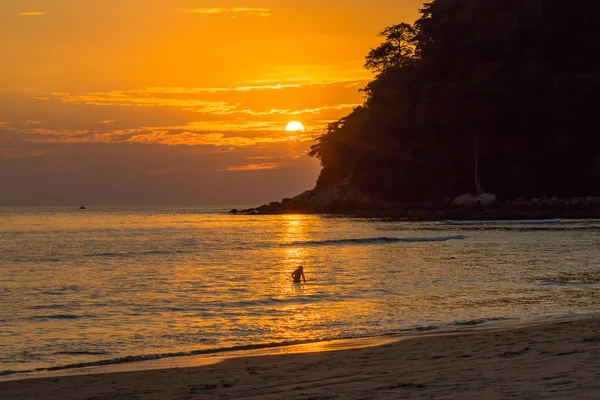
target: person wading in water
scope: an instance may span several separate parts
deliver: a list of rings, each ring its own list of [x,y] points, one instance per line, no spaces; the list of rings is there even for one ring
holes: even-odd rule
[[[303,272],[303,266],[299,266],[291,275],[293,278],[294,283],[298,283],[302,282],[299,280],[302,278],[305,283],[306,281],[306,279]]]

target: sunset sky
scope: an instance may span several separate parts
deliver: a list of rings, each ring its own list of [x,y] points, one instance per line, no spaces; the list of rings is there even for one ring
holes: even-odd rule
[[[361,100],[359,90],[371,76],[363,67],[365,54],[381,40],[375,35],[388,25],[417,19],[422,0],[240,0],[0,0],[0,205],[141,204],[258,204],[290,197],[313,187],[320,168],[318,161],[305,155],[315,137],[322,133],[326,124],[349,113]],[[307,129],[303,132],[285,132],[285,127],[289,121],[300,121]]]

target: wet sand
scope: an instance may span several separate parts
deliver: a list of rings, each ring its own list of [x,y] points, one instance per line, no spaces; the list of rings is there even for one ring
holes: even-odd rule
[[[466,329],[443,333],[425,334],[378,346],[336,351],[252,356],[224,359],[216,364],[192,367],[82,375],[68,375],[0,382],[0,399],[163,399],[322,399],[463,398],[592,399],[600,398],[600,315],[591,315],[529,325],[508,325]]]

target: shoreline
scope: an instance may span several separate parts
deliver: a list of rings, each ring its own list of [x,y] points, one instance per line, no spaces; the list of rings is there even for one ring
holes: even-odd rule
[[[549,315],[525,320],[514,318],[481,318],[420,326],[407,327],[396,332],[387,334],[366,336],[351,336],[347,337],[273,343],[255,344],[168,353],[162,353],[139,355],[132,355],[108,359],[38,368],[34,368],[27,370],[8,370],[0,371],[0,383],[10,381],[33,378],[120,372],[131,372],[141,370],[190,367],[214,364],[226,359],[250,356],[266,356],[287,353],[294,354],[298,353],[335,351],[375,346],[419,336],[440,335],[464,330],[497,329],[509,329],[514,326],[537,324],[563,319],[565,315]]]
[[[270,356],[282,354],[298,354],[348,350],[379,346],[398,341],[404,338],[395,334],[388,336],[379,336],[356,338],[336,339],[267,347],[258,347],[250,349],[223,351],[216,351],[211,353],[194,355],[190,354],[143,360],[142,359],[128,362],[116,363],[103,363],[96,365],[76,367],[69,366],[12,373],[0,376],[0,383],[25,380],[87,375],[122,373],[179,368],[192,368],[216,364],[229,359],[252,357]]]
[[[196,393],[217,398],[236,398],[248,391],[253,394],[252,398],[303,398],[307,393],[320,398],[330,392],[329,387],[337,387],[332,393],[341,393],[338,398],[351,398],[352,393],[363,393],[359,398],[365,398],[364,392],[374,385],[378,387],[388,380],[390,384],[381,393],[373,392],[373,398],[383,398],[411,393],[411,397],[432,395],[426,388],[441,389],[427,380],[456,370],[468,375],[480,367],[492,365],[506,367],[510,358],[518,362],[499,375],[483,376],[479,374],[480,379],[503,383],[502,389],[512,385],[505,375],[517,372],[531,363],[534,372],[529,383],[533,385],[543,385],[551,383],[546,370],[556,367],[553,363],[554,357],[560,357],[561,363],[570,357],[580,358],[586,355],[586,360],[599,360],[587,366],[596,371],[600,364],[600,313],[590,313],[523,321],[506,321],[445,330],[415,333],[404,336],[359,339],[335,342],[320,342],[277,349],[278,353],[244,352],[216,357],[191,356],[178,358],[177,363],[161,364],[161,360],[147,361],[147,363],[159,362],[151,368],[140,368],[144,362],[127,364],[125,369],[100,367],[76,371],[65,370],[46,376],[40,373],[25,377],[5,376],[0,382],[0,397],[25,399],[34,398],[48,399],[71,398],[118,398],[125,393],[136,393],[137,398],[159,398],[164,399],[187,398],[179,395]],[[578,389],[578,369],[563,363],[577,377],[561,376],[562,381],[568,381]],[[446,389],[466,382],[460,373],[455,378],[450,374]],[[338,383],[338,377],[348,375],[353,379]],[[261,382],[269,382],[269,390],[265,391]],[[439,371],[440,365],[445,365],[450,370]],[[600,394],[600,385],[594,388],[594,393]],[[398,374],[391,375],[389,371],[398,369]],[[175,388],[179,391],[177,396],[170,392]],[[404,383],[393,383],[400,378]],[[312,379],[305,378],[305,374],[310,374]]]
[[[600,219],[600,204],[574,205],[552,205],[548,204],[528,205],[509,203],[500,203],[484,207],[423,204],[392,205],[377,207],[358,206],[351,204],[342,204],[323,207],[315,207],[307,205],[288,202],[275,203],[245,210],[231,210],[229,214],[250,215],[282,215],[286,214],[329,215],[364,218],[377,218],[401,220],[418,222],[454,220],[472,221],[477,220],[531,220],[570,219],[575,220]]]
[[[298,353],[330,351],[375,346],[399,340],[403,336],[395,335],[373,336],[319,340],[300,342],[251,345],[217,349],[211,349],[178,353],[168,353],[152,355],[129,356],[113,359],[26,370],[5,370],[0,377],[0,383],[10,381],[61,376],[84,375],[100,373],[129,372],[158,369],[172,368],[191,367],[214,364],[226,359],[253,356],[260,356],[293,353]]]

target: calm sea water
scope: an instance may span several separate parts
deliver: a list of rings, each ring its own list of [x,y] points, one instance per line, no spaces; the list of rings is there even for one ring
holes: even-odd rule
[[[265,346],[306,341],[393,334],[510,319],[527,319],[598,310],[600,287],[600,221],[565,221],[549,224],[499,224],[456,226],[438,222],[416,223],[328,216],[237,216],[225,214],[226,209],[145,207],[141,208],[0,208],[0,371],[28,370],[111,360],[117,362],[149,356],[164,356],[249,346]],[[292,284],[290,274],[299,264],[305,265],[307,284]]]

